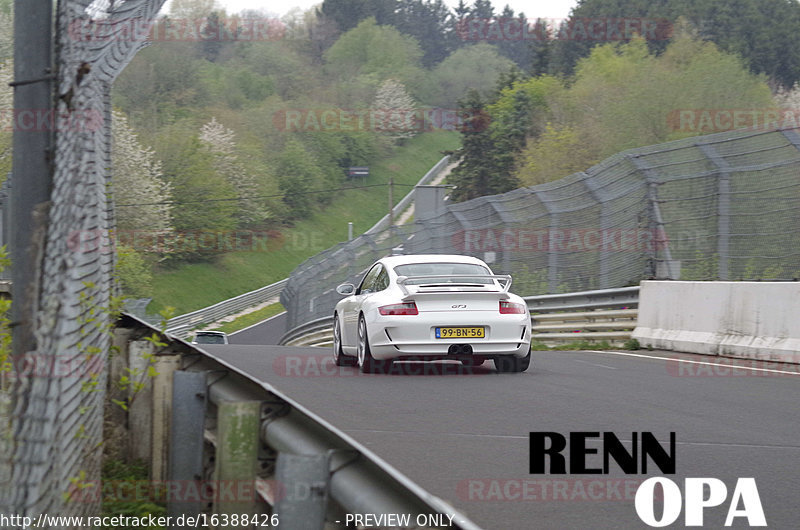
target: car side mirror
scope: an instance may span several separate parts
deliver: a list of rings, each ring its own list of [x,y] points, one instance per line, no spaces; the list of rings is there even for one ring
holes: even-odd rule
[[[343,283],[336,288],[336,292],[341,295],[352,295],[355,291],[355,286],[350,283]]]

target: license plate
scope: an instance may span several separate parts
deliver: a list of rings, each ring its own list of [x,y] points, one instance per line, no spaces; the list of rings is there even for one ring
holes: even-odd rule
[[[435,335],[437,339],[458,338],[484,338],[485,334],[484,327],[435,327]]]

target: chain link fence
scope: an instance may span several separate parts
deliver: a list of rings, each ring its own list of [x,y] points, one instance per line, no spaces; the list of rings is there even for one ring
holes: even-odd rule
[[[442,214],[417,220],[413,225],[395,227],[361,236],[308,259],[294,270],[280,299],[288,311],[288,329],[330,314],[340,297],[334,290],[341,282],[358,282],[367,267],[375,260],[393,252],[472,255],[490,262],[495,273],[514,275],[513,292],[525,296],[638,285],[640,280],[654,277],[693,280],[797,279],[800,273],[800,135],[796,129],[764,131],[736,131],[686,139],[621,152],[591,168],[553,182],[446,206]]]
[[[55,93],[53,175],[49,203],[42,213],[41,234],[34,233],[42,242],[35,275],[37,280],[32,306],[35,349],[14,357],[10,429],[5,435],[4,469],[0,486],[0,509],[1,513],[35,517],[44,513],[69,516],[99,513],[100,499],[69,502],[74,493],[99,482],[102,451],[106,376],[111,337],[108,311],[112,289],[113,254],[101,252],[71,252],[70,233],[107,235],[114,224],[113,209],[109,194],[110,174],[110,85],[142,45],[145,34],[126,31],[138,21],[153,21],[164,0],[61,0],[57,3],[56,26]]]

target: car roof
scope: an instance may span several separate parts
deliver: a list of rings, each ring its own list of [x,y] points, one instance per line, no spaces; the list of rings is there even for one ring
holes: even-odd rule
[[[448,254],[418,254],[414,255],[404,255],[390,256],[378,260],[389,267],[394,267],[398,265],[421,263],[463,263],[476,264],[486,266],[486,263],[479,259],[471,256]]]
[[[209,335],[226,335],[225,332],[217,331],[198,331],[197,330],[196,335],[202,335],[200,334]]]

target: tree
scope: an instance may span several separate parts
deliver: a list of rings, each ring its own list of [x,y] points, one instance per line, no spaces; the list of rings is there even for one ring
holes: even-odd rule
[[[225,178],[221,178],[216,172],[214,156],[199,139],[196,134],[196,129],[192,123],[180,122],[163,129],[154,139],[154,147],[163,165],[164,178],[170,183],[177,207],[173,209],[173,223],[176,231],[211,231],[230,230],[236,227],[236,208],[238,197],[235,189]],[[214,249],[209,249],[209,253],[213,253]]]
[[[428,88],[425,99],[436,105],[448,108],[454,108],[458,100],[464,97],[471,88],[482,94],[487,94],[496,86],[496,82],[501,73],[509,70],[513,64],[510,60],[500,55],[494,46],[484,42],[459,48],[438,65],[429,76]]]
[[[115,274],[119,282],[122,293],[132,298],[144,298],[152,296],[152,286],[153,276],[150,268],[140,254],[136,252],[134,248],[124,245],[118,245],[116,249],[117,253],[117,259],[115,265]]]
[[[583,170],[602,159],[624,150],[674,139],[710,133],[717,130],[696,127],[694,120],[679,121],[675,116],[705,110],[766,109],[773,105],[770,91],[763,77],[751,74],[739,57],[721,51],[712,43],[694,38],[688,33],[678,33],[662,55],[651,54],[642,38],[626,43],[596,46],[589,56],[578,62],[572,86],[557,91],[554,86],[546,96],[548,125],[542,135],[529,137],[526,146],[518,155],[520,180],[527,185],[560,178],[579,170]]]
[[[402,83],[393,79],[387,79],[378,89],[373,106],[373,112],[385,118],[381,122],[382,132],[396,141],[414,136],[416,124],[416,104],[406,91]]]
[[[459,46],[459,36],[455,30],[453,15],[445,3],[441,0],[404,0],[398,3],[394,16],[392,25],[402,33],[414,37],[418,42],[423,52],[422,64],[427,67],[431,67],[440,62]]]
[[[160,163],[156,158],[153,150],[141,145],[136,134],[129,126],[126,116],[117,110],[112,115],[112,189],[116,205],[121,205],[116,209],[117,221],[117,228],[122,231],[145,230],[163,234],[172,230],[171,215],[171,206],[163,203],[171,200],[171,186],[163,180]]]
[[[242,224],[260,222],[270,217],[268,210],[264,207],[256,197],[258,193],[258,187],[252,174],[248,172],[237,156],[234,138],[234,132],[221,124],[213,116],[212,119],[201,127],[199,138],[206,148],[213,156],[214,166],[219,176],[227,180],[236,191],[239,199],[237,216]]]
[[[571,12],[570,22],[583,18],[594,19],[602,18],[662,20],[668,23],[659,25],[647,44],[651,52],[661,53],[669,43],[669,24],[676,25],[681,17],[698,30],[699,38],[713,42],[723,51],[741,55],[752,72],[765,74],[784,87],[791,87],[796,81],[800,81],[800,34],[796,30],[800,22],[800,4],[794,1],[778,0],[690,0],[678,2],[644,2],[640,0],[582,0]],[[580,58],[587,57],[593,47],[605,43],[597,41],[555,38],[554,47],[554,61],[560,73],[570,75]]]
[[[518,184],[516,177],[510,174],[504,166],[505,160],[498,160],[498,156],[501,152],[497,146],[496,139],[492,136],[489,126],[489,116],[486,110],[486,105],[477,90],[470,90],[467,96],[459,105],[464,119],[462,137],[462,148],[454,153],[454,158],[460,160],[459,164],[452,172],[448,181],[456,186],[451,195],[453,201],[463,201],[486,195],[502,193],[516,188]]]
[[[394,0],[324,0],[319,11],[320,16],[335,21],[338,28],[343,33],[352,29],[365,19],[372,17],[380,24],[389,24],[393,21],[394,7]]]
[[[218,7],[217,0],[173,0],[170,7],[170,17],[174,18],[197,21],[207,16]]]
[[[423,72],[419,67],[419,61],[422,53],[415,39],[401,33],[393,27],[377,25],[375,18],[368,18],[360,23],[353,29],[341,36],[333,46],[325,52],[326,71],[341,79],[348,80],[358,77],[367,79],[374,85],[388,78],[395,78],[409,86],[416,85],[423,76]]]
[[[279,158],[276,170],[278,176],[279,188],[284,195],[282,201],[289,208],[289,218],[301,219],[308,217],[311,213],[311,209],[314,202],[314,197],[310,192],[315,190],[315,184],[322,180],[322,173],[311,156],[304,148],[301,142],[291,137],[287,142],[286,146]]]

